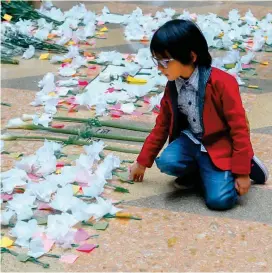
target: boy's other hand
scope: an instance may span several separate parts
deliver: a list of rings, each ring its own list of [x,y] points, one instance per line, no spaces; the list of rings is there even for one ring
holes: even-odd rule
[[[247,193],[248,192],[251,185],[251,181],[249,175],[237,175],[236,179],[235,180],[235,187],[237,191],[240,194],[238,195],[243,195]]]
[[[142,182],[144,177],[144,172],[145,174],[146,167],[143,166],[136,162],[131,166],[130,173],[130,179],[136,182]]]

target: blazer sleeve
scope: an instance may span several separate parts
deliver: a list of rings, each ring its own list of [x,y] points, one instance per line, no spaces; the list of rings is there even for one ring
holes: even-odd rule
[[[250,174],[251,166],[251,160],[253,156],[253,151],[250,139],[250,133],[247,119],[244,107],[243,106],[239,90],[239,86],[236,80],[233,76],[227,75],[226,79],[218,81],[216,84],[217,86],[217,90],[221,90],[221,97],[223,108],[223,112],[226,120],[230,128],[230,133],[233,143],[233,148],[231,168],[232,173],[237,174]]]
[[[158,115],[156,119],[156,123],[154,127],[149,135],[146,139],[139,155],[136,161],[141,165],[150,168],[153,164],[157,156],[167,140],[169,133],[170,126],[171,120],[171,108],[170,102],[168,98],[169,96],[168,94],[169,90],[166,86],[165,92],[160,104],[160,110]]]

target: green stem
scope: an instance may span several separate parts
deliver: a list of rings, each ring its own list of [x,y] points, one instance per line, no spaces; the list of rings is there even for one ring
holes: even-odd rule
[[[1,102],[1,105],[11,107],[11,104],[3,102]]]
[[[29,261],[36,264],[43,266],[43,268],[49,268],[49,264],[48,263],[44,263],[33,257],[29,257],[27,261]],[[4,247],[1,247],[1,253],[8,253],[14,256],[18,256],[19,254],[16,252]]]
[[[67,129],[49,128],[44,127],[39,125],[30,124],[28,125],[24,125],[17,128],[11,128],[13,129],[17,129],[36,130],[42,130],[51,132],[55,133],[68,134],[78,136],[85,138],[90,138],[90,137],[106,139],[120,140],[138,142],[144,142],[146,138],[140,137],[129,136],[117,135],[111,135],[95,133],[86,131],[84,132],[80,132],[80,130]]]
[[[4,139],[7,141],[13,141],[18,139],[25,140],[45,140],[45,139],[58,142],[61,142],[67,145],[77,145],[81,146],[86,145],[90,145],[90,142],[85,140],[75,140],[60,138],[55,137],[35,136],[30,136],[32,135],[25,136],[13,135],[8,138],[10,139]],[[109,145],[104,148],[106,150],[120,152],[125,153],[138,154],[141,152],[138,150],[121,148]]]
[[[112,121],[98,121],[98,127],[101,126],[116,128],[130,130],[134,131],[147,132],[151,132],[152,129],[148,128],[139,127],[131,125],[127,125]],[[57,116],[52,119],[62,121],[67,121],[83,123],[91,123],[93,119],[77,118],[73,118],[61,116]]]
[[[56,254],[52,254],[47,253],[43,254],[43,256],[55,258],[60,258],[61,256]]]

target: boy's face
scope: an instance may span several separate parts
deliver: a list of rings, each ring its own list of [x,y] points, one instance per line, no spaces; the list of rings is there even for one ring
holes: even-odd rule
[[[173,81],[181,77],[185,79],[189,78],[193,72],[195,68],[194,64],[185,65],[176,60],[172,59],[169,55],[169,58],[163,58],[160,56],[156,56],[156,60],[158,68],[167,78],[169,81]],[[195,58],[195,56],[191,56],[193,57],[193,63]]]

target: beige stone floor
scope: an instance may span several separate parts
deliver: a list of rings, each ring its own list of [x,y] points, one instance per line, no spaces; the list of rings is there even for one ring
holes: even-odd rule
[[[209,272],[214,271],[267,272],[272,271],[272,219],[267,223],[261,221],[253,221],[249,211],[247,219],[229,216],[224,213],[208,216],[200,211],[196,213],[189,213],[181,210],[163,209],[159,206],[155,208],[144,204],[138,207],[129,205],[121,205],[125,211],[142,217],[142,221],[111,219],[109,227],[106,231],[95,232],[89,228],[85,228],[92,234],[99,233],[99,238],[87,240],[91,243],[98,243],[100,247],[89,254],[80,253],[75,250],[69,251],[80,256],[78,260],[72,265],[65,265],[53,258],[42,258],[41,260],[50,263],[50,269],[44,269],[39,266],[29,263],[19,263],[13,256],[6,254],[2,255],[2,269],[5,273],[9,271],[32,272],[40,271],[55,272],[88,272],[147,271],[158,272],[205,271]],[[252,143],[256,154],[261,158],[272,173],[271,155],[272,151],[271,143],[272,135],[264,128],[271,128],[272,124],[271,111],[272,57],[271,53],[258,52],[256,58],[261,61],[267,60],[271,63],[267,66],[255,65],[258,75],[250,78],[250,82],[264,87],[259,93],[251,90],[243,90],[242,99],[250,121]],[[129,189],[129,194],[118,193],[107,190],[104,195],[115,200],[137,201],[141,205],[141,198],[146,198],[152,202],[153,198],[173,191],[172,181],[173,177],[162,175],[155,166],[146,172],[145,183],[123,184],[117,181],[113,182]],[[35,98],[35,91],[25,90],[21,88],[1,88],[1,101],[11,103],[12,107],[1,106],[1,123],[2,131],[6,132],[4,127],[10,118],[18,117],[25,113],[33,113],[42,109],[28,105]],[[192,13],[205,13],[212,12],[226,17],[230,9],[237,8],[242,13],[250,8],[256,17],[260,18],[268,12],[268,7],[264,4],[255,5],[248,3],[218,2],[203,2],[198,5],[191,2],[180,4],[172,2],[168,5],[181,13],[185,7]],[[20,66],[1,65],[1,80],[14,81],[19,78],[26,81],[35,76],[42,76],[47,72],[56,72],[59,65],[53,65],[46,61],[36,59],[21,61]],[[132,11],[138,6],[142,8],[145,13],[153,13],[166,7],[165,2],[129,3],[124,2],[92,3],[88,1],[86,5],[88,9],[99,12],[106,4],[112,12],[121,13],[127,13]],[[110,29],[106,39],[97,41],[97,50],[103,50],[103,47],[116,46],[117,51],[120,46],[134,47],[135,43],[125,41],[122,27]],[[5,143],[6,150],[11,153],[18,152],[29,155],[35,152],[43,143],[38,141],[18,141]],[[125,116],[120,119],[124,122],[135,122],[153,126],[156,117],[154,114],[139,117]],[[72,157],[82,152],[82,148],[77,146],[66,146],[63,151],[69,156],[59,161],[71,161]],[[13,166],[16,161],[11,155],[1,155],[1,166],[3,172]],[[266,186],[254,186],[266,199],[272,196],[272,179],[270,178]],[[57,114],[78,117],[91,117],[93,112],[82,109],[78,112],[67,114],[67,111],[62,109]],[[135,149],[141,148],[140,144],[128,143],[123,144],[105,141],[110,144]],[[72,7],[75,3],[64,1],[53,3],[64,9]],[[48,136],[44,133],[8,130],[13,133],[33,134]],[[135,159],[136,155],[116,153],[123,159]],[[268,205],[265,201],[260,208],[267,213],[271,207],[271,201]],[[62,249],[54,248],[52,252],[56,254],[63,253]],[[72,127],[77,124],[66,124]],[[161,202],[168,202],[162,198]],[[15,247],[15,251],[22,251]],[[258,200],[249,200],[253,203]],[[214,52],[215,55],[223,54]],[[142,109],[146,110],[146,104]],[[8,232],[4,228],[2,232]],[[261,210],[257,213],[262,214]]]

